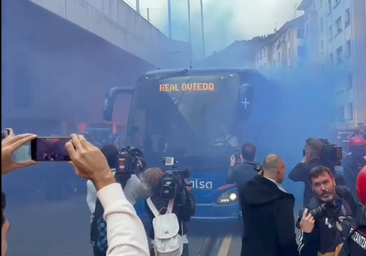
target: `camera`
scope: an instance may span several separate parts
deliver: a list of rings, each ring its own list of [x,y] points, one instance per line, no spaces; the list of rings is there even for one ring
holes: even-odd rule
[[[312,215],[315,220],[325,217],[332,218],[332,217],[337,215],[337,209],[339,209],[340,208],[342,204],[342,200],[333,200],[332,202],[324,203],[323,203],[315,208],[311,209],[310,208],[308,213]]]
[[[252,162],[245,162],[245,164],[252,165],[254,170],[258,172],[264,171],[263,170],[263,164],[254,163]]]
[[[172,166],[172,170],[166,171],[164,177],[162,178],[161,185],[161,191],[160,193],[162,198],[169,200],[174,199],[179,195],[182,195],[185,185],[186,185],[184,179],[190,178],[191,176],[191,172],[189,169],[177,170],[177,165],[178,161],[173,157],[166,157],[162,159],[162,161],[163,165],[168,166]]]
[[[318,138],[322,142],[322,146],[320,158],[324,165],[329,166],[329,165],[334,166],[341,166],[341,161],[343,157],[342,148],[343,147],[332,144],[326,139]],[[305,147],[303,150],[303,157],[304,155],[305,157],[306,153]]]
[[[119,153],[116,158],[116,171],[117,173],[126,174],[134,174],[135,169],[137,169],[138,161],[139,161],[139,157],[143,157],[143,154],[141,150],[137,148],[132,148],[128,146],[119,150]]]

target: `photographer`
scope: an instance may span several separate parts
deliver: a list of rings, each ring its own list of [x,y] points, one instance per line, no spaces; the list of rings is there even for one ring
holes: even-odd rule
[[[116,183],[114,178],[109,169],[107,161],[99,149],[90,144],[83,136],[72,134],[70,142],[65,143],[66,150],[71,159],[71,163],[75,169],[77,176],[91,180],[95,185],[98,191],[97,196],[105,210],[104,217],[106,221],[108,229],[108,250],[106,255],[111,256],[124,255],[145,256],[149,256],[147,240],[145,234],[144,228],[133,207],[126,199],[120,185]],[[36,138],[36,135],[25,134],[6,138],[2,142],[2,175],[37,163],[33,161],[19,162],[14,162],[13,155],[15,151],[26,143]],[[9,225],[4,214],[5,206],[5,198],[2,194],[2,256],[5,256],[7,247],[6,236],[9,230]]]
[[[320,158],[323,145],[321,141],[317,139],[310,138],[306,140],[305,155],[302,161],[295,166],[290,172],[288,176],[292,181],[297,182],[303,182],[305,186],[304,191],[303,200],[303,204],[305,208],[310,201],[313,196],[313,192],[310,184],[309,179],[310,170],[314,167],[322,165]]]
[[[105,256],[108,246],[106,236],[106,228],[103,216],[104,211],[99,200],[97,200],[97,191],[95,186],[89,179],[87,182],[87,198],[86,200],[91,214],[91,241],[93,248],[94,256]],[[101,151],[106,158],[110,169],[117,181],[123,188],[126,199],[133,205],[138,201],[146,199],[150,195],[150,191],[144,183],[140,180],[136,174],[126,176],[126,175],[116,172],[116,160],[119,153],[118,149],[113,145],[107,145],[102,147]],[[138,170],[135,170],[135,173],[141,172],[144,167],[142,161],[138,161]]]
[[[182,236],[183,248],[182,256],[188,256],[188,243],[187,234],[188,230],[186,224],[195,213],[195,201],[190,187],[187,180],[185,178],[183,181],[184,188],[173,200],[169,200],[163,197],[161,192],[162,190],[162,181],[166,174],[162,169],[158,168],[149,168],[145,173],[145,180],[147,184],[148,184],[152,191],[152,195],[145,203],[145,208],[151,220],[151,222],[158,217],[155,209],[160,215],[163,214],[170,213],[168,208],[172,207],[171,212],[177,216],[178,223],[172,223],[168,226],[175,225],[179,225],[179,230],[178,235]],[[154,230],[155,226],[154,225],[150,232],[149,236],[153,241],[156,239]],[[154,243],[152,241],[151,255],[155,255]],[[149,201],[154,205],[149,207]],[[170,205],[170,202],[173,202],[173,205]]]
[[[227,177],[227,181],[230,185],[236,183],[238,191],[239,191],[241,185],[244,184],[250,180],[256,175],[258,174],[251,165],[246,164],[246,162],[253,162],[255,158],[256,152],[256,148],[253,144],[249,143],[245,143],[241,149],[241,154],[238,156],[234,154],[230,160],[231,165]]]
[[[300,247],[299,245],[300,255],[305,256],[322,255],[326,254],[337,256],[347,234],[347,230],[356,210],[357,206],[349,190],[343,186],[337,186],[334,178],[331,172],[327,167],[322,166],[318,166],[311,169],[309,177],[311,186],[316,195],[310,201],[307,207],[300,215],[297,226],[301,231],[299,235]]]
[[[366,166],[359,173],[356,181],[357,191],[357,195],[360,201],[360,204],[357,212],[355,221],[351,224],[350,228],[350,232],[343,246],[340,256],[354,256],[365,255],[366,251]]]

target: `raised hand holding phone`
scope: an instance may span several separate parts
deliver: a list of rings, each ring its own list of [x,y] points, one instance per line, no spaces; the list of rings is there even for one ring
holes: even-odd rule
[[[35,139],[37,136],[33,134],[25,134],[17,135],[15,136],[13,132],[11,136],[10,132],[7,137],[3,140],[2,141],[2,175],[8,174],[12,171],[30,166],[36,164],[36,162],[32,160],[30,160],[19,162],[15,161],[13,156],[14,152],[25,144]]]
[[[109,168],[108,163],[105,157],[100,150],[89,142],[81,135],[72,134],[70,141],[66,143],[66,148],[67,152],[71,159],[70,163],[74,166],[77,176],[91,180],[95,185],[98,190],[102,188],[107,185],[111,184],[115,182],[113,175]]]

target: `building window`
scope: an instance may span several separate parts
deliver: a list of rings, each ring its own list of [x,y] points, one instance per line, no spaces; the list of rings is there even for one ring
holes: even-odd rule
[[[349,26],[351,21],[350,13],[350,9],[348,9],[350,8],[346,9],[345,14],[345,28]]]
[[[322,40],[320,44],[320,53],[323,53],[324,51],[324,41]]]
[[[341,2],[341,0],[335,0],[334,10]]]
[[[351,89],[353,86],[353,76],[351,72],[348,76],[348,84],[347,85],[348,89]]]
[[[347,116],[349,121],[354,120],[354,107],[352,102],[350,102],[349,104],[348,102],[347,109],[348,114]]]
[[[304,29],[297,29],[297,38],[300,39],[304,38]]]
[[[298,46],[297,48],[298,52],[298,56],[300,57],[304,57],[305,55],[305,50],[303,46]]]
[[[309,33],[309,27],[307,23],[305,26],[304,35],[304,37],[307,37]]]
[[[339,122],[341,122],[345,121],[345,108],[343,104],[342,105],[338,105],[337,118]]]
[[[323,29],[323,24],[324,26],[323,21],[323,17],[321,17],[320,20],[320,25],[319,23],[320,29],[321,32]]]
[[[336,35],[337,35],[343,31],[343,27],[342,20],[341,16],[336,20],[335,24],[336,22],[336,28],[337,30]]]
[[[331,13],[332,9],[332,0],[328,0],[328,14]]]
[[[328,29],[328,41],[331,41],[333,37],[332,27],[331,25]]]
[[[343,52],[342,46],[341,46],[336,49],[337,57],[337,64],[339,64],[343,63],[342,54],[342,50]]]
[[[352,53],[351,39],[350,41],[349,39],[346,43],[346,57],[349,58],[351,57]]]

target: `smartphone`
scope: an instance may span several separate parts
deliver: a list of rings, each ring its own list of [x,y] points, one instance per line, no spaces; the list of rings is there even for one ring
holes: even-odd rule
[[[235,158],[240,158],[240,150],[235,150],[234,153]]]
[[[35,161],[43,161],[47,162],[60,161],[69,161],[71,160],[66,151],[65,146],[66,142],[70,141],[70,137],[59,138],[53,137],[38,137],[31,141],[31,159]]]

